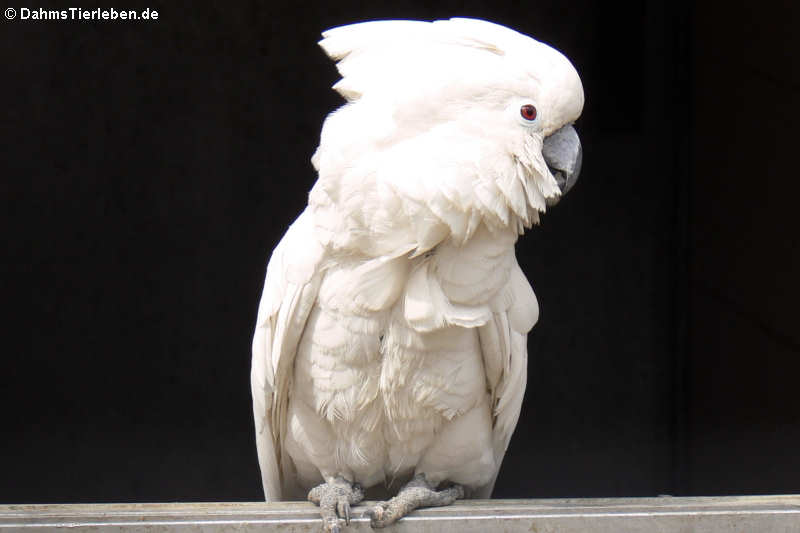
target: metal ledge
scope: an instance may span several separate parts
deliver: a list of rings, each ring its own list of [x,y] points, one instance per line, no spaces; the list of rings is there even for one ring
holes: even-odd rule
[[[800,495],[780,496],[623,498],[617,499],[488,500],[463,501],[449,507],[419,510],[384,531],[391,532],[422,532],[455,531],[462,533],[501,531],[507,533],[618,533],[637,532],[660,533],[676,532],[731,533],[751,532],[768,533],[800,533]],[[0,531],[32,531],[68,529],[77,532],[142,532],[155,533],[199,531],[205,533],[238,532],[317,532],[321,530],[321,522],[315,506],[305,502],[263,503],[10,505],[0,506]],[[355,518],[343,532],[373,532],[366,518]],[[364,505],[355,508],[355,516],[360,516]]]

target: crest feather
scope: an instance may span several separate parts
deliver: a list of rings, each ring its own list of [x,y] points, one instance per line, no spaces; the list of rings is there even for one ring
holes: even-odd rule
[[[474,19],[456,18],[431,22],[405,20],[388,20],[364,22],[326,30],[319,44],[330,58],[337,61],[337,67],[343,78],[333,88],[349,101],[355,101],[376,85],[384,86],[376,81],[383,79],[396,79],[413,69],[417,71],[435,71],[446,65],[470,64],[492,56],[496,58],[539,43],[511,29],[486,21]],[[459,61],[452,62],[456,56],[462,56]]]

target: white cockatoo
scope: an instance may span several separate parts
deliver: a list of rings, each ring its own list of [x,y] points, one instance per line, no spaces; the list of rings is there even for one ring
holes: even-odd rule
[[[365,496],[385,499],[367,510],[373,527],[386,526],[419,506],[445,505],[464,497],[489,497],[520,412],[526,382],[527,334],[538,319],[538,302],[515,258],[515,241],[577,180],[582,152],[572,123],[580,116],[584,100],[581,82],[571,62],[551,47],[500,25],[472,18],[438,21],[373,21],[325,31],[320,45],[336,63],[342,78],[334,87],[348,102],[326,118],[312,163],[319,173],[307,206],[276,247],[269,262],[254,335],[251,379],[258,453],[266,500],[307,498],[320,505],[325,531],[340,531],[340,518],[349,523],[351,507]]]

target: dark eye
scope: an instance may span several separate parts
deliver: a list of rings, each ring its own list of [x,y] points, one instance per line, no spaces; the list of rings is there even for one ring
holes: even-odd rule
[[[520,110],[520,114],[522,118],[528,121],[534,121],[537,116],[537,112],[536,107],[530,104],[526,104],[521,106]]]

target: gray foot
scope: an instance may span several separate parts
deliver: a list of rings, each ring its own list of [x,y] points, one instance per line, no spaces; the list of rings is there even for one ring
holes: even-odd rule
[[[342,477],[338,476],[330,483],[324,483],[312,489],[308,495],[308,500],[320,506],[320,513],[323,520],[323,532],[328,533],[340,533],[340,518],[344,518],[346,525],[350,524],[350,506],[359,503],[364,497],[363,491],[360,485],[356,483],[351,483]]]
[[[379,502],[371,509],[367,510],[364,514],[370,517],[372,528],[383,528],[395,522],[419,507],[432,507],[450,505],[456,500],[464,497],[464,488],[460,485],[453,485],[438,492],[426,479],[422,473],[417,475],[402,488],[396,496],[385,502]]]

